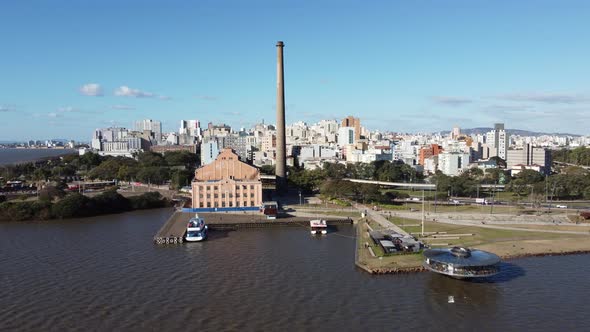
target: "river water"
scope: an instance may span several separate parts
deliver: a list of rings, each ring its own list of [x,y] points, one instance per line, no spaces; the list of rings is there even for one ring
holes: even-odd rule
[[[40,223],[0,223],[0,331],[125,330],[195,330],[300,331],[307,330],[380,331],[424,329],[493,330],[524,331],[589,330],[590,324],[586,313],[590,288],[590,255],[582,255],[520,259],[504,263],[504,272],[486,282],[466,282],[428,273],[371,276],[354,267],[354,229],[352,225],[339,226],[323,237],[311,237],[306,228],[279,228],[213,232],[208,241],[165,247],[152,245],[152,237],[171,213],[170,208],[83,219]],[[448,296],[454,296],[455,303],[448,303]]]
[[[46,157],[52,157],[67,154],[76,153],[78,150],[70,149],[20,149],[9,148],[5,149],[0,149],[0,165],[34,161],[35,160]]]

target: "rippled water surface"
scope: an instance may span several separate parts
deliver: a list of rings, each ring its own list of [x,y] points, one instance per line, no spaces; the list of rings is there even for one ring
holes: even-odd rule
[[[324,237],[311,237],[306,228],[281,228],[212,232],[209,241],[166,247],[155,247],[150,240],[171,212],[163,209],[84,219],[44,223],[0,224],[0,330],[113,330],[296,330],[434,330],[449,329],[470,330],[547,331],[590,330],[586,312],[590,293],[590,255],[581,255],[522,259],[503,264],[505,272],[486,282],[466,282],[428,273],[401,275],[370,276],[354,267],[354,230],[352,226],[340,226]],[[447,303],[450,295],[454,296],[455,304]]]
[[[17,163],[22,162],[33,161],[41,158],[57,156],[67,154],[76,153],[78,150],[68,149],[0,149],[0,165],[5,164]]]

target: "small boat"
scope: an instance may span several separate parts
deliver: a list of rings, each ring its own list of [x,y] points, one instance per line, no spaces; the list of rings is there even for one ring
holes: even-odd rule
[[[200,217],[196,213],[195,217],[191,218],[188,223],[187,228],[186,237],[185,235],[185,240],[189,242],[195,242],[204,240],[207,236],[208,227],[205,223],[204,219]]]
[[[326,220],[323,220],[317,219],[315,220],[311,220],[310,222],[311,234],[313,235],[320,234],[324,235],[327,234],[327,225]]]

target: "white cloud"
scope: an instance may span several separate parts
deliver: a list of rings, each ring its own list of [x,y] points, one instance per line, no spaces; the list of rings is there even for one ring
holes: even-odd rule
[[[127,86],[121,86],[115,90],[114,93],[117,96],[131,97],[142,98],[152,98],[157,96],[156,94],[149,92],[142,91],[138,89],[134,89]]]
[[[134,110],[135,108],[135,107],[127,105],[114,105],[110,108],[117,110]]]
[[[79,110],[71,106],[67,106],[65,107],[61,107],[57,109],[57,112],[60,113],[65,113],[78,112]]]
[[[536,102],[550,104],[570,104],[590,102],[590,96],[582,94],[560,93],[518,93],[514,94],[508,94],[496,96],[495,98],[498,99],[510,101],[515,101]]]
[[[7,112],[14,112],[16,110],[15,107],[7,105],[0,105],[0,113]]]
[[[431,97],[431,99],[435,103],[447,106],[461,106],[473,102],[473,100],[467,98],[448,96],[435,96]]]
[[[103,96],[103,90],[101,86],[99,84],[95,83],[90,83],[83,85],[79,90],[81,94],[89,96]]]
[[[53,118],[61,117],[61,115],[55,112],[51,112],[47,114],[48,117]]]

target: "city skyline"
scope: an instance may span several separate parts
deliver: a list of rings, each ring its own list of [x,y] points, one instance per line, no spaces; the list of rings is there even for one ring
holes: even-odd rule
[[[338,2],[279,4],[259,2],[252,4],[202,2],[198,4],[141,2],[121,4],[106,1],[92,6],[65,2],[3,4],[0,30],[6,47],[0,69],[6,79],[0,82],[0,140],[21,140],[45,138],[72,138],[86,141],[93,129],[113,125],[131,127],[134,120],[151,118],[162,122],[163,131],[177,131],[180,119],[198,119],[202,122],[226,123],[235,128],[249,127],[258,122],[275,123],[275,41],[285,40],[285,79],[287,122],[304,121],[310,123],[323,119],[342,119],[349,115],[360,117],[367,128],[403,132],[432,132],[448,130],[454,125],[467,128],[487,127],[496,122],[508,123],[509,128],[588,135],[583,124],[589,120],[590,94],[590,70],[585,64],[590,48],[582,41],[590,37],[585,21],[590,5],[582,1],[499,3],[453,1],[445,4],[382,2],[366,5]],[[33,136],[27,126],[36,128]]]

